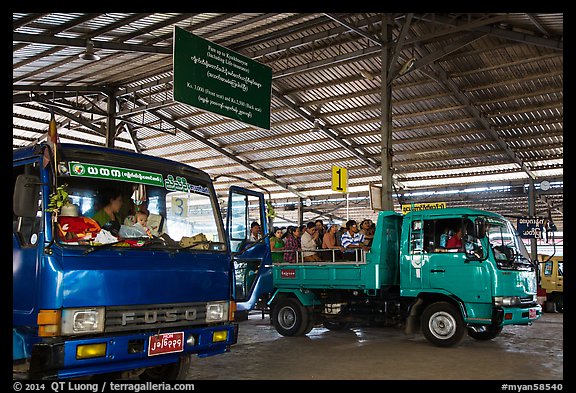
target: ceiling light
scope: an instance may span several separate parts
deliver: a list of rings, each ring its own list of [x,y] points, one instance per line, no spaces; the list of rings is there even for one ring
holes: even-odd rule
[[[409,72],[413,67],[416,60],[414,57],[412,57],[406,61],[399,71],[399,75],[403,75]]]
[[[87,61],[96,61],[101,60],[99,56],[95,54],[94,49],[94,44],[92,40],[87,40],[86,44],[86,48],[85,52],[81,53],[79,56],[80,59]]]
[[[322,126],[317,118],[314,122],[313,129],[312,127],[311,132],[319,132],[323,130],[321,128]]]
[[[374,75],[371,73],[363,69],[360,69],[359,72],[362,77],[366,79],[370,80],[374,79]]]

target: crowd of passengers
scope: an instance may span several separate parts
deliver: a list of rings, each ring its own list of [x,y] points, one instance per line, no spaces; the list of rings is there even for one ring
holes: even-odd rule
[[[370,249],[375,230],[375,224],[369,219],[364,219],[359,226],[355,220],[348,220],[344,228],[337,224],[325,225],[321,219],[299,226],[289,226],[285,228],[275,227],[273,231],[274,235],[270,240],[273,263],[287,263],[341,260],[353,261],[362,259],[360,250],[366,251]],[[260,228],[258,223],[254,222],[251,229],[254,238],[259,237]]]

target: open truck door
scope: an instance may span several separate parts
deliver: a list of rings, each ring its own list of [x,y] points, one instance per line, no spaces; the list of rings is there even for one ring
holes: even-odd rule
[[[266,204],[262,193],[235,186],[231,186],[229,191],[228,208],[226,220],[226,226],[235,269],[235,296],[237,308],[236,315],[237,320],[246,319],[250,310],[260,307],[264,307],[272,290],[272,265],[269,235],[271,229],[268,224],[266,214]],[[260,231],[258,240],[251,239],[251,227],[254,222],[258,223]]]

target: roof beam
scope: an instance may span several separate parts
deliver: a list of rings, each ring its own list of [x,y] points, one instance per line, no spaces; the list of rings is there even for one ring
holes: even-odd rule
[[[232,153],[221,147],[214,142],[201,135],[200,136],[198,131],[192,130],[179,124],[168,117],[162,114],[157,109],[151,109],[149,112],[181,131],[200,142],[205,144],[226,157],[244,166],[263,177],[285,189],[301,197],[305,198],[306,196],[292,186],[288,184],[279,181],[273,176],[269,175],[262,170],[247,162],[239,158],[237,154]]]
[[[401,75],[407,74],[406,73],[421,69],[426,66],[434,63],[443,57],[455,51],[472,43],[485,36],[486,34],[479,35],[477,34],[469,34],[462,37],[451,44],[443,47],[439,50],[435,50],[434,52],[430,52],[429,54],[418,59],[415,59],[413,65]],[[387,82],[390,83],[400,74],[403,66],[397,66],[390,75]]]
[[[466,106],[466,110],[470,113],[477,122],[481,124],[487,133],[495,140],[502,150],[504,150],[511,160],[520,166],[520,167],[530,178],[535,179],[536,175],[528,168],[516,154],[497,133],[486,117],[459,88],[458,86],[438,64],[430,64],[429,66],[434,74],[450,92],[451,91],[457,100]],[[426,56],[430,56],[430,52],[427,49],[420,45],[416,44],[417,49]]]
[[[38,19],[42,18],[44,16],[49,14],[47,13],[33,13],[26,15],[17,20],[13,22],[13,30],[15,30],[21,27],[23,27],[33,22]]]
[[[546,38],[550,36],[551,35],[543,26],[538,20],[536,16],[535,15],[530,13],[526,13],[525,15],[527,16],[530,21]]]
[[[561,39],[544,38],[515,31],[507,30],[493,26],[479,26],[471,29],[471,30],[495,36],[504,39],[528,44],[555,50],[563,51],[563,40]],[[435,14],[423,14],[421,15],[415,15],[415,18],[421,20],[432,23],[435,23],[452,26],[459,26],[463,24],[463,22],[456,21],[450,18]]]
[[[326,125],[318,124],[318,119],[305,111],[290,99],[277,90],[277,89],[274,85],[272,89],[272,94],[284,104],[291,109],[301,117],[310,123],[314,127],[316,127],[321,130],[331,139],[371,168],[376,169],[378,165],[374,160],[366,157],[366,153],[363,148],[356,146],[351,142],[342,138],[339,131],[333,128],[324,120],[322,120]]]
[[[50,36],[54,36],[59,33],[66,31],[77,25],[97,17],[102,13],[87,13],[75,19],[70,20],[61,25],[59,25],[53,28],[49,29],[43,33]],[[46,50],[39,54],[31,57],[20,62],[13,64],[13,69],[15,69],[23,66],[43,57],[53,54],[61,50],[63,48],[52,48],[47,50]],[[27,47],[30,43],[22,43],[13,46],[13,52]]]
[[[31,43],[69,47],[86,48],[86,38],[69,38],[50,36],[13,32],[13,41]],[[152,54],[163,54],[168,55],[172,54],[172,46],[161,46],[134,44],[127,44],[118,42],[93,40],[94,48],[116,51],[145,53]]]
[[[344,26],[350,30],[367,39],[371,42],[379,46],[383,46],[382,41],[365,32],[360,28],[355,26],[334,14],[330,13],[323,13],[331,19]]]
[[[506,19],[506,16],[502,15],[489,18],[479,18],[471,22],[457,25],[452,25],[448,28],[444,30],[436,31],[426,34],[420,34],[416,37],[411,39],[406,40],[406,45],[412,45],[416,43],[423,43],[431,41],[445,36],[452,35],[464,31],[474,31],[476,28],[487,25],[492,25],[501,22]]]
[[[396,40],[396,44],[394,46],[391,56],[388,71],[391,75],[393,73],[393,69],[395,65],[405,43],[405,38],[410,26],[413,17],[413,13],[408,13],[406,16],[405,21],[402,25],[400,32]]]
[[[60,115],[70,119],[94,131],[103,136],[105,135],[105,131],[102,129],[93,125],[91,122],[85,119],[81,116],[77,116],[70,113],[56,106],[48,100],[41,96],[35,94],[39,103],[46,107],[50,107],[54,112]]]

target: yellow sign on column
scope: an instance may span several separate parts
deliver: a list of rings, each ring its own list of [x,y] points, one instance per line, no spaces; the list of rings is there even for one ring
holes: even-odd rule
[[[335,191],[345,193],[347,192],[348,178],[347,169],[343,167],[336,166],[332,165],[332,190]]]

